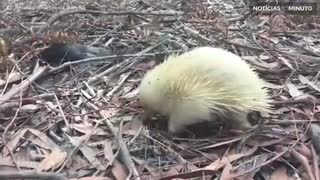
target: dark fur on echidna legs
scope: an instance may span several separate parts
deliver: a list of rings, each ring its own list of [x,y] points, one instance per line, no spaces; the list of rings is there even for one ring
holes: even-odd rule
[[[248,129],[252,127],[248,120],[247,116],[249,112],[254,111],[270,113],[270,99],[263,80],[259,78],[249,65],[237,55],[225,50],[219,48],[205,47],[198,47],[188,52],[178,55],[171,55],[165,61],[146,73],[140,84],[139,91],[139,100],[145,111],[148,116],[158,113],[169,117],[168,130],[172,133],[176,133],[180,132],[187,126],[203,121],[214,121],[218,119],[223,120],[225,124],[231,124],[232,128],[244,129]]]
[[[112,54],[110,49],[88,46],[78,44],[54,43],[56,44],[51,44],[50,46],[40,53],[40,57],[51,65],[56,66],[69,61],[74,61],[83,59],[88,58],[100,56],[107,56],[111,54]]]

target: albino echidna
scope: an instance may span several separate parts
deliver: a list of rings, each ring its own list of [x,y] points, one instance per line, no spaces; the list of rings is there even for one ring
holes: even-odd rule
[[[139,91],[139,100],[145,111],[148,116],[158,113],[169,117],[168,128],[169,132],[174,133],[178,133],[187,126],[203,121],[214,121],[218,118],[229,124],[234,128],[245,129],[252,127],[248,120],[248,113],[252,111],[264,112],[266,113],[270,112],[269,96],[267,91],[264,87],[264,81],[252,70],[248,64],[237,55],[225,50],[219,48],[205,47],[199,47],[179,55],[171,55],[165,61],[146,73],[140,84]]]
[[[6,41],[5,40],[5,39],[0,36],[0,58],[8,55],[8,48],[9,48]]]

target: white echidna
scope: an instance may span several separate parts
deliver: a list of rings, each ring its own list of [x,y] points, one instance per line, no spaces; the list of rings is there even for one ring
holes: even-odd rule
[[[0,58],[8,55],[8,46],[5,40],[0,35]]]
[[[264,81],[252,70],[248,64],[237,55],[223,49],[210,47],[199,47],[179,55],[171,55],[165,61],[146,73],[140,84],[138,97],[140,102],[148,116],[158,113],[169,117],[168,128],[169,132],[174,133],[180,132],[187,126],[203,121],[214,121],[218,118],[235,128],[242,129],[247,129],[252,127],[248,120],[248,113],[252,111],[265,112],[270,112],[269,96],[267,91],[264,87]]]

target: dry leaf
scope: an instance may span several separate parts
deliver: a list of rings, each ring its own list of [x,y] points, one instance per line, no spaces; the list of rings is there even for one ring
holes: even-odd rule
[[[153,61],[149,61],[146,63],[139,63],[134,66],[136,69],[141,69],[146,71],[150,69],[156,65],[158,63],[156,61],[152,60]]]
[[[305,85],[307,85],[310,81],[304,76],[299,74],[298,77],[301,83]]]
[[[139,88],[137,88],[133,90],[122,96],[120,97],[126,99],[130,99],[136,97],[137,97],[139,90]]]
[[[287,173],[287,168],[285,167],[279,167],[281,168],[277,168],[273,173],[271,176],[270,180],[287,180],[289,179]]]
[[[83,143],[84,139],[85,141],[87,137],[86,135],[81,136],[77,136],[73,137],[75,136],[70,136],[66,135],[69,139],[70,143],[74,146],[78,146]]]
[[[0,86],[2,86],[6,84],[6,83],[10,83],[9,84],[16,81],[21,80],[21,76],[20,72],[13,72],[11,73],[10,73],[8,77],[4,80],[0,79]]]
[[[248,140],[247,144],[252,146],[257,145],[259,147],[263,147],[270,146],[276,144],[278,144],[282,142],[286,139],[286,137],[282,137],[282,138],[277,137],[276,139],[272,138],[262,137],[261,138],[257,137],[257,138],[249,140]]]
[[[220,173],[216,172],[218,171],[206,170],[202,169],[204,170],[197,170],[192,172],[182,173],[179,172],[174,174],[175,175],[167,176],[160,178],[160,180],[166,180],[179,179],[177,178],[183,179],[187,179],[196,178],[196,179],[200,177],[209,176],[215,176]]]
[[[39,166],[39,162],[32,161],[28,161],[17,159],[16,162],[20,168],[24,168],[35,169]],[[12,158],[9,156],[8,156],[4,158],[0,158],[0,166],[16,167],[14,163],[12,162]]]
[[[140,121],[132,121],[128,122],[124,125],[123,126],[122,130],[123,134],[132,135],[136,135],[139,131],[142,126],[142,122]]]
[[[109,119],[110,122],[116,124],[120,123],[121,121],[125,122],[129,122],[133,120],[133,116],[115,116],[117,117],[113,117]]]
[[[111,134],[107,132],[100,128],[99,127],[94,129],[94,126],[92,124],[88,125],[80,124],[70,124],[70,127],[73,128],[78,131],[85,134],[89,134],[91,133],[95,135],[109,135]],[[94,131],[94,132],[91,131],[95,130]]]
[[[13,152],[17,146],[20,141],[20,139],[24,136],[28,129],[23,129],[19,131],[12,137],[12,139],[11,140],[7,142],[7,146],[10,151]],[[8,148],[4,148],[2,152],[2,157],[7,157],[9,154],[8,150],[6,149]]]
[[[289,31],[291,30],[291,26],[289,25],[294,24],[284,15],[280,14],[276,14],[270,17],[270,26],[273,32],[274,31],[285,31],[283,32]]]
[[[260,169],[259,165],[260,165],[267,161],[267,160],[270,156],[270,154],[268,153],[262,153],[260,152],[259,154],[246,158],[246,163],[243,163],[236,167],[237,168],[233,170],[239,173],[240,174],[244,174],[239,177],[242,177],[244,179],[252,179],[257,172],[261,170]],[[252,167],[259,167],[252,171]],[[250,171],[250,172],[247,171],[251,170]],[[247,172],[249,173],[244,173]]]
[[[115,162],[114,160],[114,165],[111,170],[114,176],[114,178],[115,176],[117,180],[126,180],[127,176],[129,175],[127,171],[127,170],[124,165],[120,164],[117,160]]]
[[[288,67],[292,70],[296,70],[295,69],[287,59],[281,56],[279,56],[278,59],[279,59]]]
[[[37,145],[46,149],[54,150],[59,149],[60,149],[60,146],[59,146],[44,133],[35,129],[29,128],[28,131],[33,134],[33,135],[37,137],[38,138],[27,138],[35,144],[37,144]]]
[[[25,104],[27,105],[23,105],[21,108],[21,111],[27,113],[32,113],[40,109],[40,106],[35,104]]]
[[[46,170],[54,169],[58,167],[64,162],[67,157],[67,153],[63,151],[57,150],[58,149],[54,150],[43,160],[42,160],[40,164],[39,163],[38,171],[44,171],[42,170],[48,171]]]
[[[175,165],[171,167],[169,167],[169,168],[166,172],[165,170],[165,175],[162,176],[173,176],[179,174],[183,168],[183,165],[178,164],[176,165]]]
[[[304,93],[299,90],[298,89],[295,85],[290,82],[287,82],[286,86],[287,86],[289,93],[291,96],[291,97],[295,98],[300,96],[304,94]]]
[[[216,174],[217,172],[209,170],[200,170],[198,167],[197,170],[191,171],[191,172],[187,170],[189,172],[184,172],[182,171],[186,169],[185,165],[181,164],[177,164],[175,165],[167,168],[169,168],[167,171],[163,172],[161,172],[160,177],[161,177],[160,180],[168,180],[180,178],[185,179],[196,178],[194,177],[204,176],[207,174]],[[194,169],[192,166],[191,169]]]
[[[273,113],[278,114],[282,114],[291,112],[291,109],[287,107],[282,107],[278,109]]]
[[[99,160],[98,158],[97,160],[96,154],[97,156],[98,152],[96,152],[92,149],[89,147],[85,145],[82,145],[80,148],[80,150],[84,156],[93,166],[99,170],[103,171],[104,170],[107,168],[101,164]]]
[[[101,115],[105,118],[109,118],[112,117],[118,113],[119,109],[115,108],[107,108],[109,109],[104,109],[100,110]]]
[[[202,169],[207,169],[214,170],[214,171],[218,170],[223,167],[229,163],[230,163],[241,158],[246,156],[246,154],[231,154],[233,155],[224,156],[221,160],[220,158],[215,161],[209,165]]]
[[[97,152],[96,152],[92,149],[85,145],[82,144],[87,137],[85,134],[84,136],[74,137],[70,136],[66,136],[68,137],[70,142],[75,146],[79,146],[81,143],[80,150],[84,156],[94,167],[98,169],[105,170],[105,168],[96,157]]]
[[[231,166],[230,162],[227,162],[225,167],[222,172],[220,179],[221,180],[231,180],[233,179],[233,175],[230,173],[232,169],[232,164]]]
[[[300,153],[305,156],[308,160],[312,160],[312,153],[310,148],[303,144],[298,144],[300,145],[295,146],[295,149]]]
[[[110,162],[112,162],[113,161],[115,157],[113,151],[112,145],[112,141],[107,139],[106,141],[105,139],[104,149],[104,153],[105,159],[106,159]]]
[[[269,35],[265,34],[262,34],[258,35],[262,38],[263,38],[270,41],[275,44],[278,44],[280,42],[279,38],[275,37],[270,37]]]
[[[315,90],[319,92],[320,92],[320,88],[308,79],[305,77],[301,75],[298,76],[300,81],[304,84],[306,84],[313,88]]]

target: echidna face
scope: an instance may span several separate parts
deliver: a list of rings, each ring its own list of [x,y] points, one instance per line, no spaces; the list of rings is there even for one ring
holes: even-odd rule
[[[162,96],[161,95],[161,83],[158,78],[154,78],[155,76],[154,74],[150,74],[150,72],[146,74],[139,87],[139,100],[141,104],[144,108],[160,114],[166,115],[166,107],[163,107],[163,103],[164,101]]]

